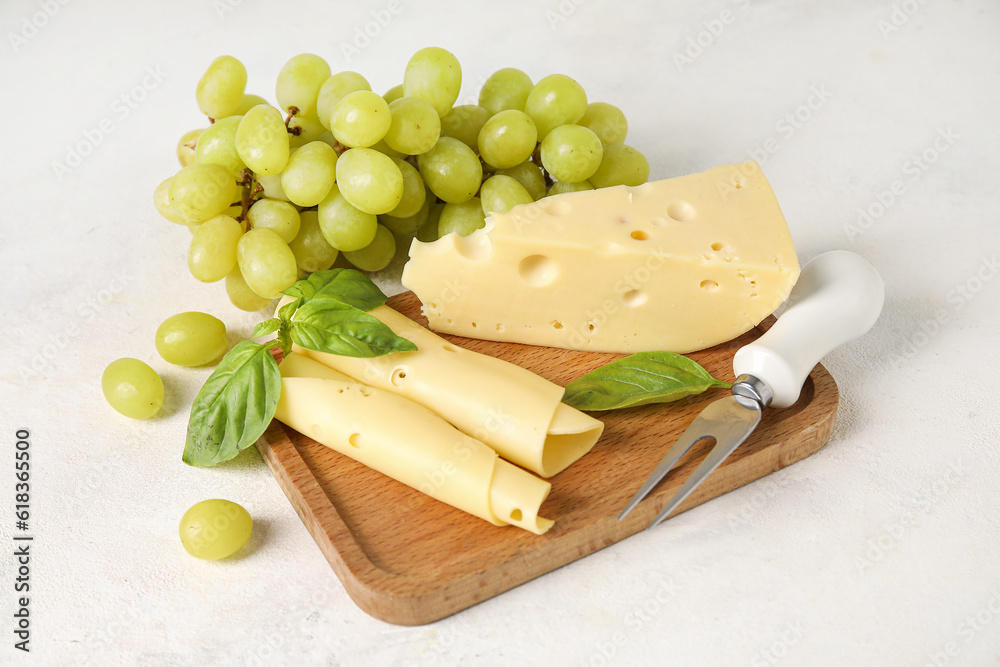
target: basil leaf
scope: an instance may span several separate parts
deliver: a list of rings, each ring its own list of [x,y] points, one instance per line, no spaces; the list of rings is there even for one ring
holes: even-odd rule
[[[232,459],[242,450],[252,445],[266,429],[274,415],[281,389],[281,378],[277,363],[264,345],[249,341],[242,341],[227,353],[200,391],[193,404],[189,421],[183,461],[192,466],[208,467]]]
[[[387,298],[369,278],[357,270],[339,268],[314,272],[306,278],[300,280],[282,293],[286,295],[306,299],[332,298],[367,312],[385,303]]]
[[[291,340],[305,349],[352,357],[375,357],[394,352],[411,351],[418,349],[412,342],[395,334],[389,327],[373,316],[359,309],[333,299],[316,299],[306,302],[297,310],[291,324]]]
[[[728,383],[716,380],[702,367],[691,359],[675,353],[654,351],[635,354],[610,363],[595,370],[568,384],[562,401],[570,406],[581,410],[596,411],[617,409],[655,403],[669,402],[701,393],[712,387],[730,387]]]
[[[286,304],[279,309],[278,314],[279,318],[284,321],[289,321],[297,309],[301,304],[303,300],[302,298],[297,298]]]
[[[257,324],[252,333],[252,337],[258,337],[265,336],[278,330],[281,325],[281,321],[277,318],[272,318]]]

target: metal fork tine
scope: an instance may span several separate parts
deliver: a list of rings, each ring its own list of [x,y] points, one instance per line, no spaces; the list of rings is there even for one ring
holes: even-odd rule
[[[674,465],[696,444],[700,441],[711,436],[701,432],[701,428],[696,428],[693,423],[683,434],[629,502],[619,516],[618,521],[622,520],[642,499],[646,497],[661,480],[665,478]]]
[[[742,442],[742,440],[726,446],[721,442],[715,445],[700,465],[677,491],[647,528],[652,528],[661,522],[694,491],[697,486],[723,462]]]

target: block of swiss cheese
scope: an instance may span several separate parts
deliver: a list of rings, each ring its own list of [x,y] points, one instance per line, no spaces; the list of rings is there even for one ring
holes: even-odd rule
[[[684,353],[714,346],[746,332],[775,310],[787,297],[798,276],[799,267],[791,234],[771,188],[755,161],[717,167],[704,172],[632,187],[622,186],[552,196],[488,217],[486,227],[464,237],[453,233],[428,244],[414,239],[401,281],[419,297],[432,330],[469,337],[588,351],[628,353],[658,349]]]

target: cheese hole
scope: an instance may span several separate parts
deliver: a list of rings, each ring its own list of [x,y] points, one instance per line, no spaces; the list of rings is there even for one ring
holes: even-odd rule
[[[516,522],[520,522],[522,519],[522,511],[519,509],[515,509],[511,511],[510,516],[511,521]]]
[[[620,216],[616,221],[620,224],[627,224],[630,222],[630,218],[627,216]]]
[[[458,236],[454,240],[454,246],[459,255],[471,261],[483,261],[489,258],[492,254],[492,245],[490,240],[486,233],[477,231],[467,236]]]
[[[500,332],[504,331],[504,326],[501,324],[497,324],[496,327],[496,331]]]
[[[758,294],[756,293],[751,293],[750,296],[752,298],[757,298],[758,296]]]
[[[674,202],[669,204],[666,211],[669,218],[679,221],[684,222],[692,220],[695,216],[695,210],[693,206],[686,202]]]
[[[443,347],[444,350],[450,352],[456,353],[460,350],[455,346],[450,344],[444,344]]]
[[[715,251],[720,251],[724,248],[724,244],[720,242],[716,242],[716,243],[711,244],[711,249]]]
[[[641,185],[632,187],[630,188],[630,192],[636,195],[643,196],[650,195],[653,191],[653,184],[648,182]]]
[[[650,237],[649,233],[641,230],[637,230],[632,232],[630,236],[635,240],[644,241],[649,239]]]
[[[570,213],[572,209],[571,205],[566,202],[557,199],[554,201],[546,202],[544,209],[546,213],[555,216],[561,216]]]
[[[704,280],[700,283],[700,287],[708,291],[715,291],[719,289],[719,285],[716,281],[712,280]]]
[[[551,323],[554,329],[558,330],[563,329],[563,324],[558,321],[554,321]]]
[[[661,217],[656,216],[649,219],[651,223],[654,227],[661,227],[667,225],[667,220]]]
[[[533,287],[541,287],[549,285],[555,280],[559,273],[558,265],[551,258],[541,255],[531,255],[521,260],[518,267],[518,272],[521,279],[527,284]]]
[[[630,290],[623,295],[623,302],[626,306],[633,307],[637,307],[643,305],[648,300],[648,296],[643,290]]]
[[[596,326],[591,322],[589,322],[588,325],[588,331],[592,332],[596,330]]]
[[[353,433],[349,436],[348,441],[352,447],[359,448],[361,443],[361,434],[357,433]]]
[[[398,368],[393,371],[390,380],[394,386],[399,387],[401,386],[403,381],[406,377],[406,372],[404,368]]]

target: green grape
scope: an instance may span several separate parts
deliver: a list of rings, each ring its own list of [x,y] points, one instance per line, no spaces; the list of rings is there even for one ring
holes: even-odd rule
[[[411,236],[415,234],[420,227],[426,220],[431,206],[433,198],[425,198],[422,207],[414,214],[407,217],[395,217],[388,215],[378,216],[378,223],[388,228],[393,234],[401,236]]]
[[[600,166],[594,174],[588,179],[595,188],[600,188],[618,185],[636,186],[646,182],[649,176],[649,164],[643,154],[634,148],[625,144],[610,144],[605,147],[603,159]]]
[[[238,109],[231,115],[241,116],[246,114],[249,110],[255,106],[263,104],[269,104],[265,98],[255,94],[244,94]]]
[[[401,218],[405,218],[415,215],[422,207],[426,199],[426,189],[418,170],[408,162],[397,158],[392,160],[399,169],[403,179],[403,193],[398,205],[385,215]]]
[[[335,184],[325,200],[318,205],[318,223],[323,237],[330,246],[342,251],[352,251],[359,250],[371,243],[376,233],[377,221],[376,215],[362,211],[351,204],[341,193],[339,185]]]
[[[428,102],[442,118],[448,113],[460,93],[461,83],[461,67],[456,57],[444,49],[437,47],[427,47],[416,52],[409,61],[405,69],[403,85],[404,96],[418,98]]]
[[[257,312],[270,306],[271,300],[260,296],[251,290],[244,280],[239,268],[235,267],[225,278],[225,288],[230,301],[236,308],[248,312]]]
[[[316,210],[308,210],[300,212],[301,224],[299,232],[289,246],[292,251],[299,269],[305,273],[309,273],[330,268],[337,259],[338,251],[327,242],[320,227],[319,216]]]
[[[393,149],[386,144],[385,139],[384,139],[369,147],[372,149],[384,154],[391,158],[402,158],[406,155]]]
[[[512,177],[522,185],[532,197],[536,201],[546,195],[546,184],[544,176],[540,168],[532,162],[526,161],[520,164],[510,168],[498,170],[495,173],[499,175],[504,175]]]
[[[321,136],[327,132],[327,129],[322,125],[317,117],[311,115],[297,114],[289,120],[287,127],[290,130],[288,135],[290,147],[299,147],[308,143],[319,140]]]
[[[154,205],[159,214],[172,223],[188,226],[196,227],[197,223],[193,223],[180,215],[175,211],[170,203],[169,194],[170,185],[172,179],[168,178],[161,182],[154,191]]]
[[[448,203],[459,203],[470,200],[479,189],[482,181],[482,166],[478,157],[469,147],[457,139],[449,137],[441,137],[432,149],[418,156],[418,167],[426,186],[438,197]]]
[[[369,148],[356,148],[344,152],[340,157],[337,164],[337,183],[343,197],[355,207],[367,213],[378,215],[391,211],[400,203],[403,193],[403,178],[399,169],[390,157]]]
[[[188,250],[188,265],[190,273],[200,282],[215,282],[222,279],[232,270],[237,261],[236,247],[243,234],[243,226],[233,218],[226,215],[219,215],[200,224],[194,234]]]
[[[337,155],[333,148],[320,141],[313,141],[296,150],[290,157],[286,166],[281,175],[282,190],[291,202],[302,207],[313,207],[324,199],[335,181],[336,175]]]
[[[249,287],[260,296],[267,298],[278,298],[281,292],[291,286],[298,277],[296,260],[288,245],[276,233],[269,229],[253,229],[242,235],[237,244],[237,259],[239,268]]]
[[[519,110],[523,111],[529,94],[533,87],[532,79],[524,72],[515,68],[503,68],[493,73],[484,83],[479,93],[479,105],[484,108],[491,116],[508,109]]]
[[[188,509],[180,520],[179,529],[179,536],[184,549],[191,555],[202,560],[219,560],[231,556],[241,549],[249,540],[252,534],[253,522],[248,512],[241,505],[220,499],[211,499],[197,503]]]
[[[220,56],[213,61],[197,85],[196,94],[197,103],[201,111],[211,118],[220,119],[232,115],[238,111],[242,101],[247,78],[246,69],[240,61],[230,56]]]
[[[591,129],[600,139],[603,144],[623,143],[626,137],[628,128],[627,120],[623,112],[616,106],[602,102],[589,103],[586,111],[577,124]]]
[[[249,110],[242,118],[236,133],[236,147],[243,162],[252,170],[258,174],[269,176],[277,174],[284,168],[289,156],[290,148],[287,129],[281,114],[277,109],[268,105],[258,105]]]
[[[271,176],[266,176],[258,174],[255,175],[256,180],[263,189],[263,195],[270,199],[275,199],[285,201],[290,201],[287,195],[285,194],[281,183],[283,176],[279,173]]]
[[[366,148],[384,138],[390,127],[392,119],[388,105],[382,97],[371,91],[356,91],[346,95],[336,104],[330,117],[330,129],[337,141],[347,146],[359,148]]]
[[[289,243],[295,238],[299,231],[301,222],[298,210],[288,202],[274,199],[263,198],[256,201],[249,209],[247,215],[247,221],[252,229],[261,228],[272,229],[284,242]]]
[[[593,190],[594,186],[590,182],[585,180],[580,182],[572,183],[561,181],[554,182],[548,191],[547,196],[572,192],[584,191],[589,190]]]
[[[479,198],[474,197],[468,201],[460,203],[447,203],[443,208],[440,215],[438,226],[438,236],[442,237],[453,232],[462,236],[466,236],[485,226],[485,216],[482,203]]]
[[[417,240],[426,243],[432,242],[438,240],[439,223],[445,204],[441,203],[434,203],[429,207],[427,218],[419,227],[416,236]]]
[[[376,233],[371,243],[359,250],[344,252],[344,257],[353,265],[360,270],[369,272],[378,271],[384,268],[391,262],[396,250],[395,238],[390,230],[381,225],[377,225]]]
[[[235,147],[235,136],[242,116],[231,116],[226,118],[218,120],[204,131],[198,141],[195,153],[197,164],[218,164],[229,170],[234,176],[246,168]]]
[[[583,126],[569,124],[554,128],[541,143],[540,154],[543,167],[555,178],[562,181],[575,182],[586,180],[596,172],[601,163],[603,152],[601,141],[593,131]]]
[[[403,84],[398,84],[387,91],[383,96],[383,97],[388,104],[399,98],[403,97]]]
[[[228,339],[225,325],[220,319],[206,313],[193,311],[176,314],[168,318],[158,327],[155,337],[155,346],[161,357],[169,363],[182,366],[191,367],[201,366],[215,361],[225,353],[228,347]]]
[[[284,64],[276,79],[276,97],[281,108],[286,112],[290,112],[292,107],[297,107],[298,114],[315,116],[317,111],[317,100],[321,87],[331,74],[330,67],[324,59],[314,54],[305,53],[293,57]]]
[[[461,105],[453,107],[452,111],[441,120],[441,126],[440,135],[458,139],[470,147],[473,151],[478,152],[478,137],[481,130],[490,117],[489,112],[481,106],[471,105]]]
[[[146,419],[156,414],[161,407],[164,399],[164,388],[161,378],[150,366],[139,360],[131,358],[122,358],[110,363],[103,372],[101,384],[103,393],[110,406],[123,415],[135,419]]]
[[[317,115],[323,126],[329,129],[331,116],[335,106],[343,97],[352,92],[363,90],[371,91],[371,87],[367,80],[361,75],[352,71],[343,71],[328,77],[320,89],[317,102]]]
[[[179,163],[183,167],[188,166],[195,163],[195,154],[197,142],[200,136],[204,131],[203,127],[185,132],[178,141],[176,149]]]
[[[413,97],[402,97],[392,102],[389,106],[391,117],[391,124],[385,136],[385,143],[391,148],[405,155],[417,155],[430,150],[436,143],[441,133],[442,122],[437,112],[427,101]]]
[[[494,175],[484,182],[481,189],[481,203],[482,211],[487,215],[494,213],[503,213],[520,204],[532,203],[534,199],[520,183],[512,177],[504,175]]]
[[[232,173],[223,166],[215,164],[197,164],[182,168],[172,179],[169,190],[169,201],[174,211],[181,217],[195,223],[209,219],[225,211],[240,195],[240,190]]]
[[[542,140],[553,129],[561,125],[577,123],[587,110],[587,96],[582,86],[570,77],[560,74],[552,74],[541,79],[532,89],[527,98],[524,110],[533,120],[538,130],[538,139]]]
[[[534,122],[526,113],[516,110],[504,110],[491,118],[485,123],[477,138],[479,153],[485,162],[499,169],[513,167],[528,159],[536,147],[538,135]]]

